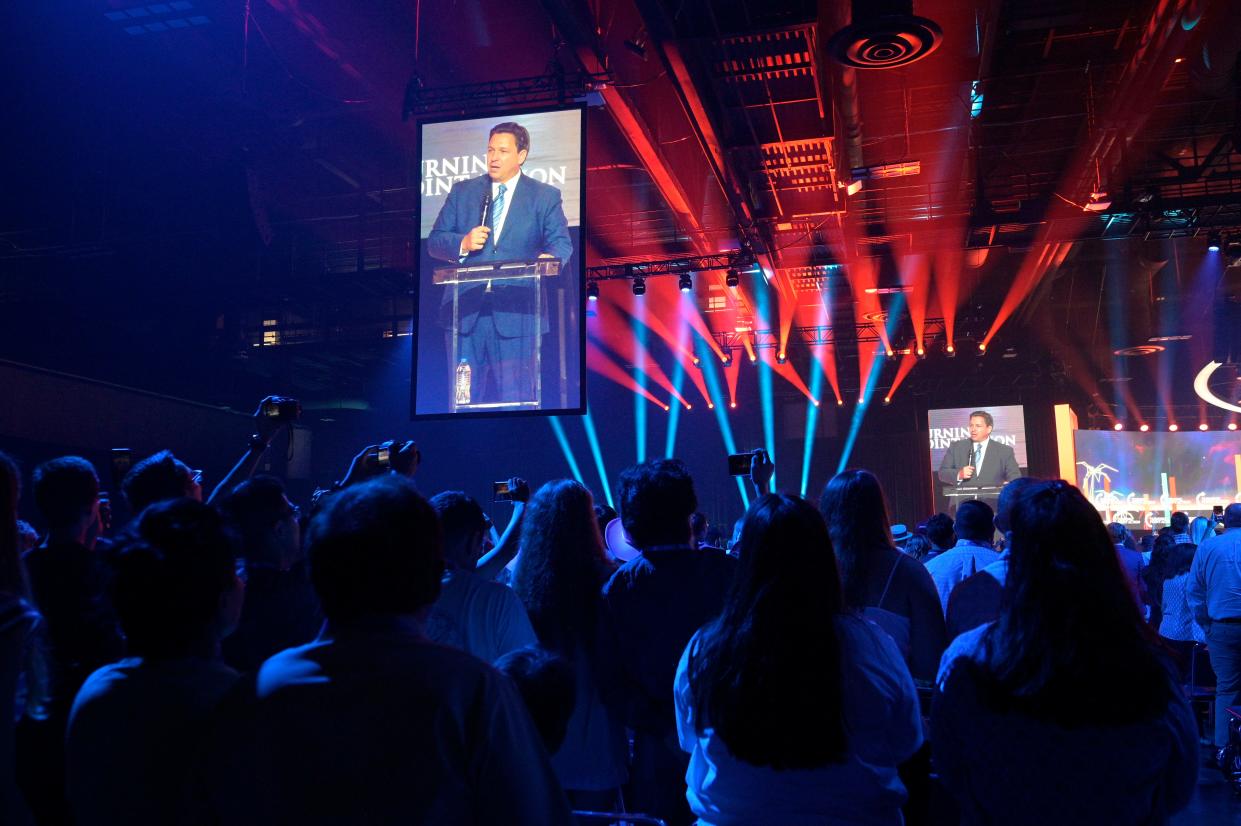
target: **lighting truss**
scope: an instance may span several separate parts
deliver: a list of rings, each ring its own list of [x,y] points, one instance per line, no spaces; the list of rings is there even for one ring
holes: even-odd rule
[[[423,88],[420,76],[415,75],[407,84],[402,112],[403,121],[413,117],[504,107],[565,103],[612,84],[613,78],[610,72],[550,72],[544,75],[522,78],[434,88]]]
[[[724,271],[733,268],[744,271],[754,267],[755,260],[752,254],[741,252],[735,252],[631,263],[603,265],[587,268],[587,280],[599,281],[668,276],[680,276],[684,274],[716,270]]]
[[[800,342],[808,346],[815,346],[847,342],[861,344],[882,342],[874,322],[863,322],[849,325],[829,325],[793,327],[788,340]],[[746,340],[756,349],[776,349],[779,344],[779,330],[742,330],[738,331],[722,331],[713,333],[713,337],[725,352],[735,348],[744,349]],[[923,344],[945,336],[944,320],[940,318],[929,318],[924,321]]]

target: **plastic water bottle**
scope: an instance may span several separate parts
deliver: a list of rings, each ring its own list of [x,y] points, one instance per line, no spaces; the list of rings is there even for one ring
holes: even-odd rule
[[[471,368],[466,358],[462,358],[456,369],[455,382],[455,405],[466,405],[470,404],[471,394]]]

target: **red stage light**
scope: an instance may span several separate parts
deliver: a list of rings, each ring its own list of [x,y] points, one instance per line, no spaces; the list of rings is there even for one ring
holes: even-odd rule
[[[1235,431],[1239,428],[1236,422],[1229,422],[1226,428],[1230,431]]]
[[[730,402],[730,408],[736,408],[737,406],[736,402],[734,401],[732,402]]]
[[[1113,426],[1114,431],[1120,431],[1124,429],[1124,425],[1120,422],[1116,422]]]
[[[688,410],[692,410],[692,405],[688,403],[685,404],[685,408],[688,412]]]
[[[837,406],[843,406],[844,404],[843,399],[837,399]]]
[[[885,397],[883,401],[885,405],[890,404],[891,400],[891,398],[889,397]]]
[[[708,409],[714,409],[714,404],[709,402],[708,405]]]
[[[953,345],[949,343],[946,347],[946,352],[950,353],[954,353],[955,349]]]
[[[1199,424],[1198,429],[1201,431],[1206,431],[1209,429],[1209,425],[1204,422]]]
[[[987,348],[985,343],[981,343],[977,346],[980,352],[985,352]]]
[[[1171,432],[1175,432],[1179,430],[1178,424],[1174,423],[1170,423],[1167,429]]]
[[[1139,430],[1142,432],[1148,432],[1150,428],[1148,424],[1143,423],[1139,426]]]

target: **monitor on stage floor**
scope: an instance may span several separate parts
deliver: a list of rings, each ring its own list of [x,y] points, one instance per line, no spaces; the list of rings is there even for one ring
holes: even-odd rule
[[[584,106],[542,111],[527,110],[419,124],[419,244],[411,408],[414,419],[580,413],[585,411],[585,332],[583,263],[585,154]]]
[[[1108,522],[1115,521],[1142,530],[1157,529],[1167,524],[1169,513],[1180,510],[1192,516],[1210,516],[1214,506],[1225,506],[1241,499],[1241,434],[1223,431],[1147,432],[1078,430],[1075,434],[1077,484]]]

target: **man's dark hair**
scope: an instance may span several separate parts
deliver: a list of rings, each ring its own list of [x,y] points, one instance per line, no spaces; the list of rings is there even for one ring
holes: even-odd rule
[[[348,621],[368,615],[411,614],[437,600],[444,566],[440,524],[434,509],[415,489],[409,480],[396,475],[388,475],[343,490],[311,521],[306,540],[312,583],[328,619],[335,622]]]
[[[685,543],[690,537],[689,519],[698,506],[692,478],[685,464],[679,459],[656,459],[626,468],[620,476],[619,487],[623,527],[639,549],[655,545]]]
[[[243,554],[250,560],[255,553],[261,554],[276,526],[290,515],[283,482],[274,476],[259,475],[241,483],[231,492],[222,504],[222,512],[241,540]]]
[[[1236,528],[1241,527],[1241,503],[1232,503],[1225,508],[1224,515],[1224,524],[1226,528]]]
[[[486,515],[477,501],[462,491],[444,491],[431,498],[430,504],[437,514],[442,532],[445,553],[451,557],[469,538],[479,531],[486,532],[487,528]],[[451,559],[453,563],[473,565],[476,560],[463,560]]]
[[[1005,534],[1011,529],[1010,518],[1012,508],[1021,492],[1027,487],[1039,481],[1037,478],[1021,476],[1007,482],[1001,490],[997,500],[995,519],[995,527]]]
[[[549,754],[555,754],[563,744],[567,731],[567,726],[576,702],[576,679],[572,666],[565,658],[538,646],[527,646],[507,653],[495,662],[494,666],[509,677],[516,686]]]
[[[505,133],[513,135],[518,151],[528,151],[530,147],[530,135],[526,128],[515,122],[504,122],[493,126],[489,133],[489,138],[500,133]]]
[[[58,527],[74,523],[89,511],[98,497],[99,483],[94,467],[85,459],[75,456],[66,456],[50,460],[36,467],[33,473],[33,491],[38,508],[50,525]]]
[[[994,519],[994,513],[990,505],[980,500],[967,500],[958,505],[954,527],[954,531],[958,538],[974,541],[990,541],[995,532]]]
[[[154,504],[143,512],[135,528],[121,540],[113,558],[115,572],[112,584],[113,603],[130,653],[145,657],[162,658],[182,656],[208,639],[219,610],[221,596],[236,586],[235,559],[237,548],[233,538],[216,509],[190,499],[179,499]]]
[[[1182,534],[1187,533],[1190,521],[1189,517],[1186,513],[1179,511],[1171,513],[1169,524],[1174,534]]]
[[[926,521],[926,536],[937,549],[944,550],[952,547],[955,543],[956,539],[953,527],[953,519],[945,513],[936,513]]]
[[[167,450],[163,450],[137,463],[126,475],[122,483],[122,491],[134,515],[140,514],[147,506],[156,502],[184,497],[188,489],[186,467]]]
[[[992,416],[988,411],[977,410],[970,413],[969,419],[977,417],[983,418],[988,427],[994,427],[994,421]]]

